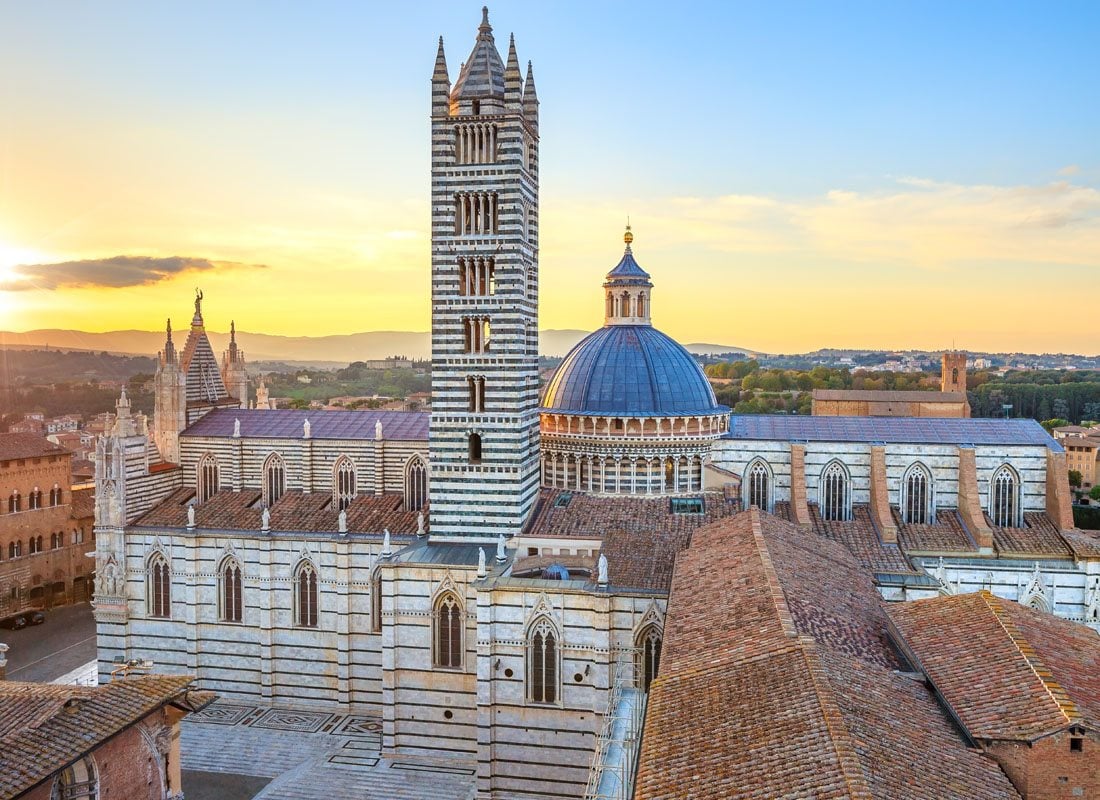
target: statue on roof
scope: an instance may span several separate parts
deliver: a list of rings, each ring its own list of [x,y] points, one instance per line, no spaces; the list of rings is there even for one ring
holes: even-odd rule
[[[477,576],[480,577],[485,577],[487,574],[486,555],[483,547],[479,547],[478,565]]]
[[[264,508],[261,514],[261,531],[270,531],[270,509]]]
[[[345,534],[348,532],[347,515],[346,509],[341,509],[338,515],[338,532]]]
[[[598,560],[598,569],[597,584],[600,586],[607,586],[609,581],[608,574],[608,562],[606,556],[602,553],[601,553]]]
[[[196,288],[196,295],[194,303],[195,307],[195,315],[201,315],[201,303],[203,299],[203,293],[200,289]]]
[[[425,516],[423,511],[419,511],[417,515],[417,536],[421,537],[425,535]]]
[[[195,507],[193,504],[187,506],[187,527],[190,529],[194,528],[196,524],[196,514]]]

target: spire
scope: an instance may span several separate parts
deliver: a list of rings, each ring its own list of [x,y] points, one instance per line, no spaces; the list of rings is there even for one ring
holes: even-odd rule
[[[163,356],[165,364],[176,364],[176,354],[172,336],[171,318],[168,318],[166,328],[166,341]]]
[[[445,116],[449,114],[450,108],[450,82],[442,37],[440,35],[435,66],[432,77],[432,88],[431,99],[433,116]]]
[[[231,320],[231,344],[234,345],[236,344],[235,335],[235,320]],[[629,224],[628,229],[629,231]]]
[[[526,79],[524,85],[522,100],[522,105],[525,116],[530,124],[537,130],[538,122],[538,100],[533,75],[533,70],[531,62],[529,60]]]
[[[432,79],[433,81],[445,81],[449,83],[449,74],[447,66],[443,40],[441,35],[438,41],[438,49]]]
[[[482,21],[472,51],[460,70],[451,94],[451,100],[461,105],[461,115],[476,115],[480,113],[501,113],[500,101],[505,95],[504,64],[496,47],[486,7],[483,11]],[[474,105],[477,100],[480,106]]]
[[[483,11],[482,21],[479,27],[479,38],[489,37],[491,39],[492,28],[489,22],[488,15],[488,10],[487,6],[483,6],[482,13]]]
[[[522,96],[522,79],[513,34],[510,38],[506,67],[504,72],[505,92],[505,104],[510,109],[519,110]]]

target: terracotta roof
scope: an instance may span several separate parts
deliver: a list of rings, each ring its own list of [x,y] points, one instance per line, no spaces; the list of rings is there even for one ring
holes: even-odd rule
[[[814,531],[823,537],[843,544],[860,562],[870,572],[914,573],[915,571],[905,554],[897,544],[884,543],[873,521],[868,506],[856,505],[852,508],[853,519],[849,521],[827,521],[821,518],[817,504],[810,504],[809,508]]]
[[[1100,558],[1100,531],[1095,531],[1075,529],[1061,532],[1063,539],[1071,549],[1076,559]]]
[[[42,436],[30,433],[0,433],[0,461],[36,457],[62,455],[70,455],[68,450],[53,443]]]
[[[667,591],[676,554],[688,544],[695,529],[737,512],[740,504],[726,499],[721,492],[708,492],[701,495],[704,505],[703,514],[680,514],[672,512],[669,498],[619,497],[598,497],[559,490],[543,489],[538,504],[522,536],[529,537],[566,537],[602,539],[602,553],[608,558],[610,583],[616,587]]]
[[[1076,724],[1083,724],[1095,730],[1100,728],[1100,637],[1086,626],[1058,618],[997,597],[985,590],[977,593],[920,600],[889,607],[888,611],[905,647],[970,734],[977,739],[1030,741]]]
[[[336,532],[338,528],[338,511],[333,505],[331,493],[305,493],[290,490],[271,507],[270,529],[277,532]],[[415,535],[417,531],[417,512],[403,510],[404,500],[400,492],[380,495],[358,495],[347,509],[348,531],[354,533],[382,534],[387,527],[393,535]],[[261,493],[255,489],[247,489],[240,492],[220,491],[204,503],[196,505],[196,527],[206,529],[260,531],[262,522]],[[132,523],[139,526],[183,528],[187,523],[187,508],[195,496],[195,490],[186,488],[177,490]],[[426,531],[428,510],[425,505]]]
[[[952,509],[941,509],[937,511],[935,523],[925,524],[914,524],[902,522],[898,508],[892,508],[894,521],[898,528],[899,540],[906,553],[935,554],[948,554],[957,555],[963,553],[978,554],[979,548],[966,529],[957,511]]]
[[[189,676],[133,676],[100,686],[88,687],[0,681],[0,706],[4,711],[0,723],[0,797],[15,797],[44,781],[65,766],[164,705],[175,702],[187,710],[196,710],[213,701],[213,693],[193,691],[189,688],[193,678]]]
[[[870,578],[845,547],[754,509],[695,531],[691,545],[677,559],[668,609],[660,672],[651,688],[635,790],[637,800],[736,798],[861,798],[923,800],[1002,800],[1019,796],[995,763],[968,747],[922,682],[908,678],[886,635],[888,622]]]
[[[994,546],[999,554],[1014,557],[1070,558],[1073,554],[1054,524],[1044,512],[1028,512],[1024,515],[1024,526],[1017,528],[1001,528],[992,526],[990,518],[986,514],[986,520],[993,533]]]
[[[89,488],[85,489],[79,489],[72,492],[71,508],[70,515],[72,519],[77,520],[92,518],[94,515],[95,499],[94,494],[94,488]]]

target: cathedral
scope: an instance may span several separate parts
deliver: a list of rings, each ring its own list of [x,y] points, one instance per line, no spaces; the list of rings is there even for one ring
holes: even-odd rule
[[[674,275],[674,264],[640,266],[629,227],[622,255],[593,253],[592,307],[603,302],[605,325],[576,345],[540,394],[538,370],[539,105],[531,63],[522,70],[513,39],[502,59],[485,11],[472,50],[452,84],[441,38],[431,81],[431,230],[432,412],[280,410],[249,401],[249,377],[234,335],[220,365],[207,336],[200,293],[181,350],[169,323],[158,361],[151,433],[120,398],[114,430],[99,443],[96,466],[96,615],[101,676],[120,660],[152,658],[159,672],[195,674],[199,685],[227,699],[381,712],[383,754],[446,755],[476,767],[478,798],[581,797],[632,758],[606,743],[637,740],[645,714],[620,715],[623,702],[640,711],[660,670],[674,568],[698,529],[741,531],[750,515],[802,542],[821,542],[823,574],[848,558],[884,601],[904,601],[983,591],[1100,630],[1100,540],[1073,528],[1063,449],[1034,421],[956,418],[739,416],[720,405],[696,360],[652,323],[660,314],[659,283]]]

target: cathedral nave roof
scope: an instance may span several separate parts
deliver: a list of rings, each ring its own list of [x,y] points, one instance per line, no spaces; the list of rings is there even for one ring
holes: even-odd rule
[[[180,436],[234,438],[235,422],[240,420],[240,438],[275,438],[302,439],[305,421],[310,422],[310,439],[371,440],[376,439],[376,426],[381,423],[383,440],[427,441],[430,417],[429,412],[357,410],[337,411],[331,410],[253,409],[217,409],[208,413],[185,430]]]

